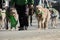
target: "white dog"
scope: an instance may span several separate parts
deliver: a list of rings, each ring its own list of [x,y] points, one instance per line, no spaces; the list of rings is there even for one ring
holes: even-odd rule
[[[1,16],[0,23],[0,27],[1,29],[5,29],[5,23],[6,19],[5,21],[6,17],[6,13],[5,15],[6,10],[4,10],[0,9]]]

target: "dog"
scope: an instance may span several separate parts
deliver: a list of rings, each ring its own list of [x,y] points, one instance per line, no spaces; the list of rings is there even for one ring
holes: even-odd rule
[[[49,9],[51,13],[51,26],[55,28],[57,26],[57,22],[59,18],[59,13],[56,9],[52,8],[49,8]]]
[[[41,7],[43,6],[38,5],[37,7],[36,5],[37,14],[36,15],[38,22],[38,28],[41,29],[48,29],[48,23],[50,19],[51,16],[49,15],[51,14],[49,10],[45,8]]]
[[[14,17],[17,22],[17,24],[15,30],[18,30],[18,28],[20,25],[19,26],[19,21],[18,17],[19,17],[15,8],[12,8],[10,11],[10,15],[13,15]],[[10,31],[12,29],[13,31],[13,28],[9,27]],[[9,23],[11,23],[10,21],[9,19]],[[10,24],[10,25],[11,25],[12,24]]]
[[[6,10],[4,10],[0,9],[0,16],[1,14],[0,19],[0,29],[5,29],[5,25],[6,17],[6,13],[5,15]]]

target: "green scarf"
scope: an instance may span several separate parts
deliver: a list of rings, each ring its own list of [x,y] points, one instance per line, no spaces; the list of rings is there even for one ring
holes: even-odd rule
[[[6,14],[11,23],[11,27],[12,27],[16,28],[17,22],[13,15],[10,15],[9,11],[6,11]]]
[[[36,10],[36,15],[39,14],[43,15],[43,11]]]

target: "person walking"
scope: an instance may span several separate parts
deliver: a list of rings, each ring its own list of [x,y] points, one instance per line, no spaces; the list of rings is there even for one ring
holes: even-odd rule
[[[34,13],[34,5],[33,7],[34,3],[34,0],[28,0],[29,4],[28,3],[29,12],[28,13],[30,14],[28,14],[30,18],[30,24],[32,27],[32,17]],[[32,1],[33,1],[33,2],[32,3]]]
[[[44,8],[49,8],[48,0],[44,0]]]
[[[28,6],[26,5],[31,4],[32,6],[32,2],[34,1],[30,0],[11,0],[10,5],[12,9],[13,4],[14,6],[15,4],[15,7],[19,16],[19,21],[20,25],[19,30],[25,30],[23,29],[27,30],[28,26],[28,19],[27,8]],[[31,1],[31,3],[29,2]],[[24,29],[24,27],[25,27],[25,28]]]

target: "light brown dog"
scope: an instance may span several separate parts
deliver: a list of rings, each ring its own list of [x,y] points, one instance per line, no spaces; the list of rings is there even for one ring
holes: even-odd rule
[[[50,14],[51,14],[49,10],[45,8],[43,8],[43,7],[39,5],[36,7],[39,12],[36,16],[37,16],[38,24],[38,28],[41,29],[41,28],[44,29],[48,28],[48,23],[50,19]],[[43,12],[42,14],[40,13]]]

